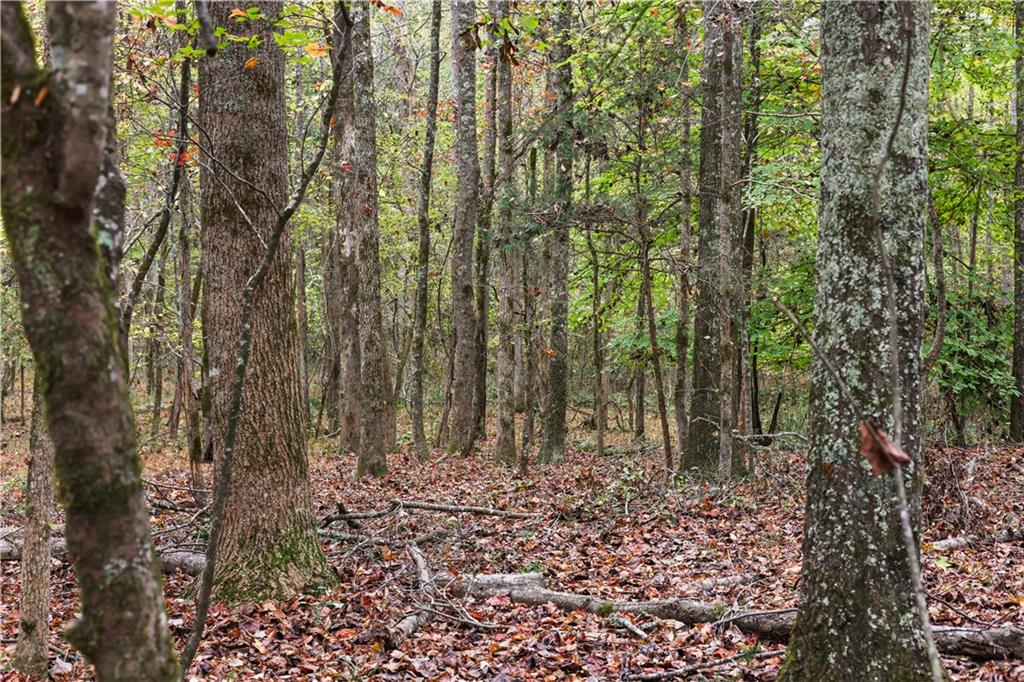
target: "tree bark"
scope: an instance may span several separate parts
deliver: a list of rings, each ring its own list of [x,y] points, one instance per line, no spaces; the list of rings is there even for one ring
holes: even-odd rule
[[[1016,48],[1015,68],[1016,88],[1016,140],[1015,187],[1017,194],[1013,204],[1014,216],[1014,255],[1013,259],[1014,305],[1014,332],[1012,370],[1017,394],[1011,402],[1010,438],[1018,442],[1024,441],[1024,82],[1024,2],[1017,0],[1014,5],[1014,36]]]
[[[497,176],[494,191],[497,202],[495,233],[495,245],[498,251],[498,298],[499,312],[498,329],[499,339],[497,359],[498,385],[498,415],[495,454],[500,463],[511,466],[517,462],[515,426],[515,338],[517,334],[515,320],[517,245],[513,237],[512,217],[516,196],[513,176],[514,152],[512,106],[511,35],[501,34],[497,54],[497,83],[495,100],[497,124]],[[509,0],[496,0],[494,20],[499,26],[509,17]]]
[[[678,313],[675,335],[676,372],[673,395],[677,442],[680,454],[679,465],[681,469],[687,440],[689,423],[686,404],[689,395],[688,364],[690,345],[690,287],[689,274],[693,259],[691,215],[692,191],[690,138],[692,89],[689,82],[689,52],[687,46],[690,34],[686,16],[687,3],[682,1],[677,9],[676,43],[683,48],[680,71],[680,123],[681,127],[680,174],[681,193],[680,212],[680,259],[678,274]]]
[[[910,564],[900,527],[893,476],[874,477],[861,453],[858,423],[871,418],[891,433],[914,462],[901,470],[911,495],[910,515],[918,517],[922,446],[920,353],[923,333],[924,230],[926,218],[929,3],[829,2],[823,4],[822,168],[810,437],[800,606],[781,680],[931,680],[923,629],[916,609]],[[895,283],[895,319],[890,319],[888,294],[881,269],[882,252],[875,232],[880,230]],[[849,399],[837,384],[826,362],[832,362],[848,388]],[[895,340],[900,372],[893,378],[891,339]],[[892,386],[899,381],[900,405],[892,405]]]
[[[695,470],[703,476],[730,476],[734,465],[731,445],[732,415],[730,386],[732,374],[733,340],[730,299],[733,257],[733,234],[738,224],[739,194],[736,184],[739,161],[739,135],[741,127],[741,108],[739,99],[742,32],[736,3],[727,2],[705,2],[705,33],[702,124],[700,153],[699,222],[697,280],[699,284],[695,312],[694,343],[694,363],[687,443],[679,464],[683,470]]]
[[[32,34],[22,4],[2,3],[0,106],[2,110],[2,213],[23,303],[23,324],[35,360],[54,448],[55,468],[67,521],[67,537],[80,589],[82,615],[68,628],[67,637],[90,660],[100,682],[127,680],[175,680],[177,668],[163,604],[160,575],[149,533],[135,429],[108,267],[117,265],[104,262],[99,240],[121,229],[94,190],[105,169],[104,147],[112,136],[110,100],[115,9],[112,3],[52,3],[46,8],[54,71],[44,71],[37,66]],[[100,210],[94,225],[93,206]]]
[[[410,404],[414,444],[419,460],[425,460],[429,452],[424,427],[424,409],[423,400],[425,363],[424,352],[429,291],[428,280],[430,253],[430,235],[429,208],[439,89],[441,0],[432,0],[430,41],[431,51],[427,103],[427,115],[417,212],[418,237],[416,283],[411,373],[412,393]]]
[[[12,663],[15,668],[24,674],[44,677],[48,671],[49,647],[49,623],[51,539],[50,525],[53,512],[54,448],[48,432],[39,371],[35,374],[29,444],[28,476],[25,487],[25,519],[24,542],[21,553],[22,558],[19,627],[18,637]]]
[[[475,37],[476,9],[473,0],[451,0],[453,91],[456,108],[456,137],[455,146],[458,192],[454,224],[454,244],[452,262],[452,304],[455,370],[452,386],[449,451],[468,454],[473,445],[475,415],[474,410],[474,393],[477,346],[473,275],[473,233],[478,216],[480,165],[478,159],[475,103],[476,93]]]
[[[573,186],[572,180],[574,136],[571,49],[571,36],[573,3],[563,0],[553,6],[554,17],[555,43],[551,50],[553,62],[553,82],[558,123],[555,144],[555,163],[551,209],[554,214],[554,225],[550,240],[551,250],[550,293],[550,329],[548,381],[544,407],[543,436],[538,458],[542,462],[556,461],[565,457],[566,419],[569,377],[568,352],[568,279],[570,255],[570,212]]]
[[[194,333],[194,311],[191,294],[193,278],[191,260],[191,186],[187,181],[182,189],[181,206],[181,217],[178,239],[179,278],[180,354],[182,405],[185,417],[190,473],[190,486],[195,490],[205,489],[202,469],[203,459],[202,436],[199,409],[194,387],[195,362]],[[205,507],[205,494],[193,493],[197,505]]]
[[[237,44],[200,64],[199,115],[212,159],[202,169],[203,311],[211,387],[211,426],[215,466],[222,466],[242,320],[243,293],[252,274],[258,270],[286,199],[287,159],[284,96],[284,55],[272,37],[273,23],[283,7],[279,2],[257,2],[263,18],[238,22],[231,18],[231,4],[212,4],[209,11],[218,26],[229,26],[234,34],[259,37],[260,45],[252,50]],[[297,357],[299,352],[290,241],[286,233],[254,303],[251,325],[251,363],[242,398],[230,489],[226,493],[213,591],[224,601],[240,601],[292,594],[315,585],[330,584],[335,577],[317,541],[308,474],[304,412]]]
[[[370,4],[355,1],[348,6],[352,21],[351,40],[354,66],[352,74],[354,112],[355,142],[351,163],[354,174],[353,193],[348,199],[357,227],[357,258],[359,282],[359,337],[361,364],[360,387],[360,447],[358,451],[357,478],[367,474],[379,477],[387,471],[387,453],[394,448],[396,431],[394,406],[387,345],[383,328],[381,296],[376,155],[376,140],[373,54],[370,39]]]

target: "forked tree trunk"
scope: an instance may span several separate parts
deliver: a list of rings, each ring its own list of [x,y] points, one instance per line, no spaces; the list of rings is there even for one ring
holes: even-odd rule
[[[453,94],[457,110],[455,151],[457,162],[458,194],[455,209],[453,254],[452,259],[452,299],[453,333],[455,338],[454,359],[455,370],[452,383],[449,451],[467,454],[473,446],[474,426],[474,396],[477,337],[473,279],[473,233],[478,216],[480,165],[478,159],[475,103],[476,93],[475,36],[476,10],[474,0],[451,0],[452,64]]]
[[[209,359],[212,440],[215,466],[221,466],[240,336],[243,291],[262,261],[268,240],[287,198],[287,137],[284,98],[284,55],[271,34],[283,6],[281,2],[259,2],[262,18],[238,23],[231,18],[232,4],[211,3],[210,12],[217,26],[230,26],[233,33],[261,39],[257,48],[234,45],[200,64],[199,115],[207,137],[205,147],[222,164],[258,187],[259,191],[223,172],[214,180],[212,164],[203,166],[202,184],[203,312]],[[249,368],[240,409],[231,490],[227,490],[213,591],[224,601],[240,601],[293,594],[313,586],[331,584],[335,576],[317,541],[309,483],[304,412],[297,357],[299,352],[290,240],[286,233],[253,306]]]
[[[780,680],[931,680],[929,663],[898,514],[893,474],[875,477],[859,451],[858,423],[867,417],[893,434],[891,325],[895,325],[902,415],[902,435],[893,435],[914,462],[903,468],[913,517],[918,510],[923,432],[920,357],[923,332],[924,231],[926,218],[927,162],[929,3],[825,2],[822,11],[822,165],[815,312],[815,342],[800,608]],[[877,232],[882,235],[895,283],[895,320],[891,320]],[[824,362],[827,358],[846,383],[855,405],[845,398]]]
[[[0,204],[22,300],[24,330],[35,359],[55,452],[55,467],[66,517],[66,536],[80,590],[81,616],[70,625],[66,636],[92,663],[99,682],[146,679],[158,682],[176,680],[177,667],[163,603],[160,574],[148,528],[148,514],[141,482],[135,425],[127,384],[125,358],[120,349],[120,322],[111,296],[114,287],[103,255],[118,243],[106,240],[102,253],[98,237],[120,232],[117,207],[110,213],[104,197],[94,193],[100,179],[109,184],[120,174],[103,151],[113,135],[110,101],[115,9],[112,3],[54,3],[45,6],[55,69],[47,72],[37,66],[32,33],[21,3],[2,3],[0,81],[3,178]]]

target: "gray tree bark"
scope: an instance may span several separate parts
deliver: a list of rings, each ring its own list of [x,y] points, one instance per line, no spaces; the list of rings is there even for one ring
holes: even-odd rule
[[[680,71],[680,134],[682,142],[680,165],[681,200],[680,205],[680,259],[678,274],[678,315],[674,338],[676,361],[676,370],[673,396],[677,443],[680,454],[679,465],[683,462],[682,454],[686,447],[689,423],[686,403],[689,395],[689,376],[688,359],[690,347],[690,270],[693,260],[691,213],[692,190],[690,138],[691,126],[691,113],[690,98],[693,90],[689,84],[689,56],[686,47],[690,38],[686,15],[687,3],[682,2],[677,9],[676,41],[683,49]]]
[[[781,680],[931,680],[923,629],[915,609],[910,566],[900,528],[893,475],[875,477],[859,451],[858,423],[871,418],[893,435],[913,461],[901,471],[912,494],[910,513],[918,516],[923,432],[920,360],[923,329],[924,237],[927,189],[928,56],[930,3],[834,2],[823,3],[821,196],[815,308],[815,345],[800,606]],[[892,320],[876,231],[880,229],[895,282],[896,319]],[[900,405],[892,406],[892,337],[897,341]],[[822,359],[836,367],[856,404],[849,404]],[[902,436],[894,431],[896,406],[902,411]]]

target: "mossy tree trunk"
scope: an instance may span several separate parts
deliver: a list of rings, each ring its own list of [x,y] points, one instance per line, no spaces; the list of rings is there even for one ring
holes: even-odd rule
[[[705,2],[705,41],[703,71],[703,97],[699,171],[699,229],[697,249],[697,290],[693,344],[694,365],[691,386],[687,441],[680,460],[681,470],[694,470],[705,476],[730,476],[735,468],[731,449],[732,409],[733,340],[730,298],[732,290],[734,232],[739,225],[740,196],[737,184],[740,156],[742,28],[737,2]]]
[[[202,172],[203,311],[211,387],[211,424],[215,466],[221,466],[241,329],[242,295],[247,283],[263,259],[268,240],[286,200],[287,160],[284,91],[284,55],[272,37],[273,24],[283,8],[281,2],[260,2],[261,18],[239,22],[231,17],[231,3],[210,3],[212,20],[237,35],[259,37],[258,48],[235,43],[212,59],[201,60],[199,114],[206,137],[204,147],[212,155]],[[310,491],[306,445],[305,415],[298,361],[299,348],[290,244],[286,233],[253,306],[249,370],[242,397],[231,489],[227,490],[214,584],[215,595],[228,602],[286,595],[333,582],[335,576],[318,543]]]
[[[82,616],[68,628],[67,636],[94,666],[99,680],[176,680],[177,667],[164,609],[160,575],[149,532],[133,412],[130,403],[111,279],[103,254],[112,250],[110,216],[104,213],[93,219],[93,207],[101,208],[105,197],[93,197],[106,160],[105,148],[110,137],[110,100],[115,10],[112,3],[57,3],[45,6],[54,70],[38,68],[32,34],[20,3],[3,3],[0,96],[2,103],[2,204],[3,220],[22,297],[24,329],[35,360],[52,439],[60,497],[66,513],[66,538],[80,588]]]
[[[804,526],[801,602],[781,680],[931,680],[924,636],[916,607],[910,565],[901,533],[893,475],[875,477],[859,451],[858,424],[862,418],[872,418],[893,434],[890,325],[895,324],[902,416],[902,446],[914,463],[903,468],[912,516],[917,517],[923,434],[920,358],[923,330],[924,238],[927,189],[928,53],[930,4],[926,2],[824,2],[822,6],[822,168],[814,332],[816,348],[812,382],[809,465]],[[895,281],[895,321],[891,319],[877,233],[880,229]],[[844,397],[821,358],[828,358],[846,383],[856,406]]]
[[[451,0],[452,66],[453,94],[457,111],[455,149],[458,192],[454,219],[452,257],[452,311],[454,342],[454,374],[452,384],[450,427],[448,446],[452,452],[467,452],[472,448],[475,422],[474,405],[475,370],[477,359],[476,315],[473,284],[474,228],[478,217],[480,166],[478,158],[475,102],[476,96],[475,34],[476,10],[474,0]]]
[[[572,69],[570,59],[572,55],[571,37],[573,2],[564,1],[553,4],[555,41],[552,51],[556,115],[555,166],[553,173],[552,209],[555,221],[550,239],[551,255],[549,279],[550,323],[548,378],[544,407],[543,436],[538,458],[542,463],[563,458],[565,452],[567,407],[569,376],[568,351],[568,276],[570,265],[570,210],[573,190],[572,175],[574,148]]]

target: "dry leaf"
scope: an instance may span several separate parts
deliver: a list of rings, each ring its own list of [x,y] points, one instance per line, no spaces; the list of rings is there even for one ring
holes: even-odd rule
[[[250,69],[254,67],[258,64],[258,60],[254,57],[251,57],[244,63],[243,68],[246,69]]]
[[[862,420],[859,426],[860,442],[860,452],[871,464],[873,474],[877,476],[891,472],[895,464],[905,465],[911,462],[910,458],[880,427],[868,420]]]

